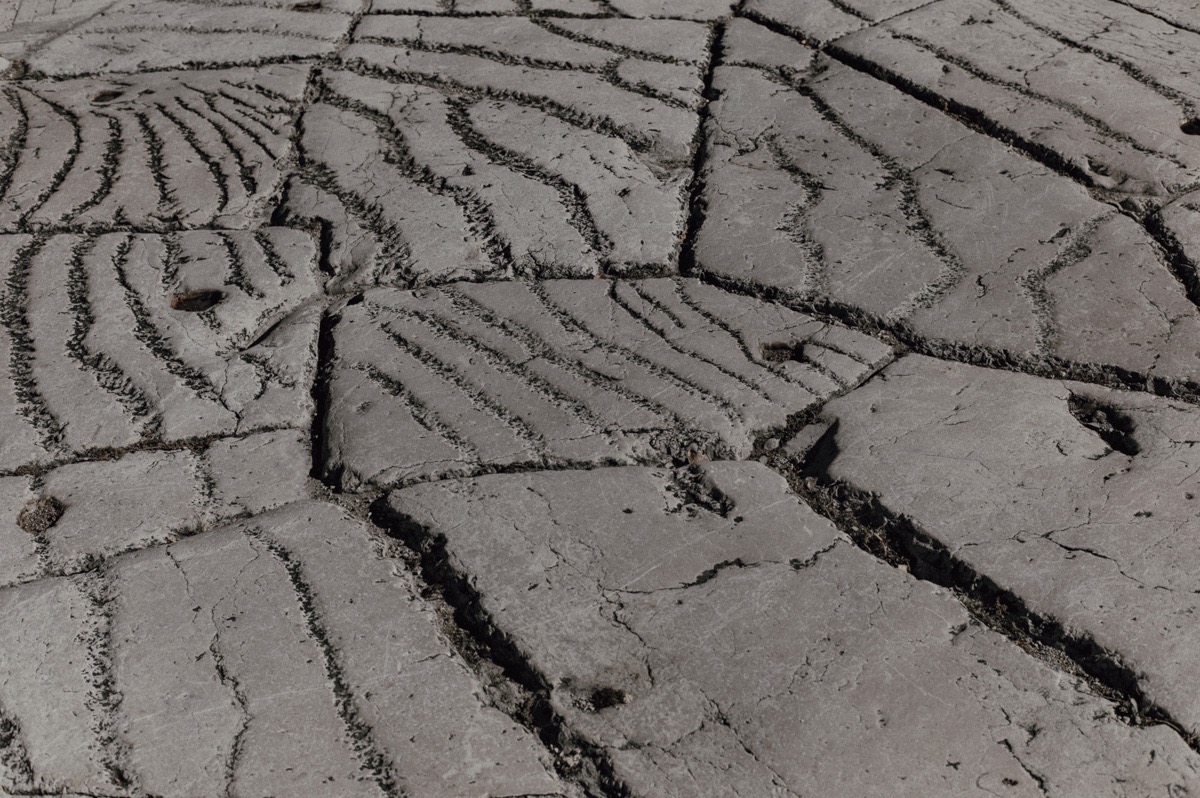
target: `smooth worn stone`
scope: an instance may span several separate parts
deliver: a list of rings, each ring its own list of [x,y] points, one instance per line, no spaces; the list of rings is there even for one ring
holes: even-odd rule
[[[696,260],[701,270],[746,289],[768,289],[811,302],[833,301],[844,316],[865,315],[921,338],[927,350],[953,352],[981,348],[997,357],[1054,358],[1085,369],[1095,365],[1193,385],[1200,376],[1200,318],[1185,271],[1146,226],[1089,195],[1085,188],[894,88],[813,51],[806,62],[799,43],[739,20],[731,28],[726,66],[716,69],[705,179],[705,220],[696,242]]]
[[[475,622],[493,625],[548,685],[550,703],[570,730],[600,750],[630,794],[662,796],[793,795],[1123,795],[1184,794],[1200,785],[1200,759],[1167,727],[1131,728],[1115,717],[1113,705],[1031,657],[1012,642],[976,624],[953,596],[879,562],[841,538],[832,525],[789,494],[781,477],[758,464],[718,462],[692,472],[634,468],[499,475],[414,486],[392,493],[388,500],[397,533],[469,585]]]
[[[350,28],[351,14],[315,13],[263,3],[190,2],[186,0],[119,0],[42,46],[27,59],[34,72],[52,76],[92,75],[103,72],[133,72],[184,67],[203,68],[264,64],[270,61],[332,54]]]
[[[267,206],[283,184],[282,162],[291,152],[292,124],[310,72],[305,66],[279,65],[253,69],[171,71],[124,77],[20,81],[0,100],[0,129],[10,142],[11,169],[0,180],[0,230],[107,230],[119,225],[151,230],[206,226],[245,228],[266,223]]]
[[[827,405],[823,412],[836,423],[827,475],[874,494],[890,511],[907,516],[967,565],[1017,597],[1029,610],[1061,623],[1070,635],[1091,640],[1134,675],[1141,690],[1193,734],[1200,730],[1200,700],[1195,692],[1192,663],[1200,646],[1195,618],[1200,609],[1195,533],[1200,526],[1200,423],[1194,406],[1143,394],[983,369],[908,355],[856,391]]]
[[[657,279],[633,282],[585,281],[507,282],[408,292],[377,288],[343,309],[333,331],[334,357],[322,451],[324,474],[348,489],[483,472],[500,467],[542,467],[552,464],[613,464],[750,454],[757,435],[786,427],[791,417],[862,381],[892,356],[889,348],[874,339],[762,301],[739,297],[690,280]]]
[[[330,505],[304,501],[207,534],[117,558],[95,574],[41,581],[0,591],[0,714],[15,733],[0,741],[1,786],[19,793],[84,791],[93,794],[213,795],[416,796],[573,795],[548,769],[549,756],[533,736],[497,710],[481,703],[478,681],[438,634],[434,614],[419,602],[379,536]]]
[[[270,228],[251,232],[185,232],[176,234],[18,235],[0,236],[0,261],[5,287],[0,303],[0,362],[6,364],[0,384],[0,468],[8,471],[28,463],[49,463],[110,448],[307,424],[313,408],[310,391],[320,310],[307,302],[318,287],[315,246],[310,236],[300,231]],[[172,297],[197,290],[219,290],[223,298],[207,311],[197,313],[171,308]]]

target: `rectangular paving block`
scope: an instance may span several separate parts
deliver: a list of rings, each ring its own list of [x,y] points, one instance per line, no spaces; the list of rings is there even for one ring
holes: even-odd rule
[[[333,331],[334,361],[323,428],[325,474],[347,489],[389,485],[508,467],[574,463],[597,465],[750,454],[757,437],[781,431],[795,415],[864,380],[891,357],[890,349],[876,340],[773,304],[729,294],[691,280],[658,279],[632,282],[596,280],[467,284],[409,292],[378,288],[344,309]]]
[[[291,152],[292,125],[308,79],[308,66],[279,65],[252,69],[173,71],[121,77],[19,81],[6,86],[0,106],[0,130],[9,143],[0,180],[0,230],[11,232],[50,229],[84,230],[131,226],[144,230],[210,226],[243,228],[265,222],[264,213],[282,183],[281,164]]]
[[[333,53],[350,28],[351,14],[273,7],[268,3],[189,2],[185,0],[119,0],[38,48],[27,60],[33,72],[57,77],[112,72],[132,72],[188,67],[251,65]]]
[[[976,624],[953,596],[862,553],[786,490],[783,478],[757,463],[716,462],[687,471],[626,468],[500,475],[414,486],[392,493],[388,500],[396,532],[468,591],[459,612],[480,627],[494,629],[545,683],[549,701],[571,734],[582,739],[631,795],[678,796],[779,795],[1010,795],[1185,794],[1197,785],[1200,758],[1166,727],[1132,728],[1115,718],[1113,705],[1031,657],[1010,641]]]
[[[909,517],[966,564],[1021,600],[1030,610],[1058,622],[1073,636],[1091,640],[1132,673],[1142,691],[1193,734],[1200,730],[1200,702],[1195,691],[1192,664],[1200,645],[1194,619],[1200,608],[1194,540],[1200,521],[1200,456],[1195,447],[1200,431],[1194,406],[1142,394],[982,369],[909,355],[858,390],[829,404],[824,411],[837,425],[828,476],[877,495],[889,511]]]
[[[481,701],[478,681],[440,636],[431,610],[419,603],[383,539],[330,505],[304,501],[223,529],[115,559],[100,571],[72,578],[52,578],[0,591],[0,715],[7,734],[0,739],[0,788],[23,794],[279,795],[417,797],[576,794],[549,771],[549,753],[522,727]]]
[[[1194,281],[1145,224],[1092,197],[1078,183],[1024,157],[1003,144],[879,80],[802,47],[799,43],[738,19],[726,37],[728,66],[716,69],[705,179],[705,220],[694,249],[701,270],[739,286],[767,288],[813,302],[832,301],[850,316],[861,312],[922,339],[927,350],[952,352],[978,347],[1020,358],[1056,358],[1076,364],[1096,364],[1192,384],[1200,374],[1200,318]]]
[[[307,424],[312,408],[310,390],[320,309],[306,303],[318,289],[315,244],[305,232],[274,228],[250,232],[186,232],[177,234],[13,235],[0,237],[0,270],[5,284],[0,300],[0,469],[8,471],[28,463],[47,463],[106,448]]]

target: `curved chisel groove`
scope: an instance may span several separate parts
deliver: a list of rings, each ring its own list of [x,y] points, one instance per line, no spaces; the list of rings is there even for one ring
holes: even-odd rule
[[[416,421],[422,428],[440,437],[468,458],[478,457],[478,451],[474,445],[443,420],[429,405],[420,399],[400,381],[389,376],[373,364],[354,363],[349,367],[361,371],[386,392],[400,399]]]
[[[531,354],[552,364],[589,385],[592,390],[600,392],[611,392],[662,419],[670,419],[682,426],[687,426],[681,417],[664,404],[636,393],[623,386],[619,382],[608,379],[576,360],[564,356],[555,349],[553,343],[519,322],[511,319],[501,319],[485,306],[452,287],[447,287],[443,292],[449,297],[454,308],[464,315],[485,322],[489,327],[518,342]]]
[[[34,237],[21,247],[12,260],[5,282],[5,291],[0,300],[0,323],[6,330],[10,339],[9,371],[18,403],[18,411],[39,434],[42,447],[51,452],[61,452],[64,448],[65,427],[47,405],[34,375],[34,356],[35,344],[28,315],[28,286],[34,259],[47,243],[49,237],[42,235]]]
[[[474,125],[470,116],[470,103],[459,96],[446,100],[450,110],[447,120],[457,136],[464,145],[485,157],[490,161],[541,183],[554,191],[567,214],[569,223],[579,234],[591,251],[601,258],[605,264],[613,246],[611,238],[600,230],[588,205],[587,198],[580,187],[561,176],[541,166],[525,156],[488,140]]]
[[[546,310],[565,328],[590,339],[596,347],[626,359],[659,378],[675,386],[679,389],[719,408],[735,423],[743,420],[741,412],[726,399],[688,380],[672,370],[658,364],[627,347],[604,340],[588,329],[584,324],[556,305],[539,283],[530,283],[530,292]]]
[[[23,228],[32,216],[49,201],[64,183],[73,168],[82,147],[82,129],[78,116],[59,104],[39,95],[38,99],[52,109],[56,115],[67,122],[71,129],[72,140],[71,145],[61,164],[51,177],[46,187],[34,201],[23,212],[17,222],[18,228]]]
[[[354,71],[366,76],[379,78],[398,83],[407,83],[425,86],[468,97],[493,99],[539,110],[577,128],[589,130],[624,141],[634,152],[645,153],[652,148],[653,142],[649,136],[627,125],[620,124],[609,118],[586,113],[544,96],[515,91],[509,91],[464,84],[452,78],[409,70],[398,70],[374,65],[360,58],[353,58],[346,61],[345,65]]]
[[[414,320],[470,351],[477,353],[495,370],[518,379],[526,389],[571,414],[586,425],[591,433],[599,432],[606,425],[584,402],[567,395],[547,380],[539,376],[523,363],[515,361],[499,350],[484,343],[461,328],[454,322],[443,318],[434,313],[428,313],[414,309],[393,311],[400,317]]]
[[[155,433],[161,423],[161,417],[155,413],[153,401],[133,383],[116,362],[105,355],[91,352],[87,339],[95,320],[89,297],[89,278],[87,262],[95,247],[96,238],[84,238],[73,248],[68,269],[68,296],[73,317],[72,331],[66,345],[66,354],[92,374],[97,384],[120,402],[134,419],[144,419],[144,433],[148,435]]]
[[[322,99],[334,107],[356,114],[374,124],[386,149],[384,155],[385,161],[397,168],[401,174],[436,195],[448,197],[466,218],[470,230],[487,256],[494,271],[510,274],[513,262],[510,246],[500,233],[493,213],[487,204],[470,189],[455,185],[418,162],[408,147],[403,134],[388,115],[370,108],[362,103],[329,90]]]
[[[220,165],[220,161],[203,148],[195,131],[189,127],[174,113],[166,108],[163,104],[159,103],[154,106],[161,115],[173,125],[187,144],[205,166],[211,175],[219,197],[217,210],[218,214],[226,208],[230,200],[226,177]]]
[[[651,332],[668,347],[685,358],[698,361],[718,371],[725,377],[745,387],[764,400],[770,401],[770,397],[757,382],[749,380],[726,367],[696,352],[685,349],[670,338],[666,330],[656,325],[643,313],[634,308],[627,300],[620,296],[616,283],[610,283],[608,294],[613,302],[641,327]]]
[[[404,793],[398,781],[396,768],[385,748],[377,742],[370,724],[362,718],[355,693],[346,679],[337,649],[325,625],[316,601],[314,590],[307,580],[303,563],[283,544],[270,538],[257,527],[251,526],[246,529],[246,534],[265,548],[285,571],[302,614],[306,631],[321,653],[322,663],[333,694],[336,709],[362,769],[375,783],[386,798],[403,798]]]
[[[123,291],[126,304],[135,321],[133,335],[147,351],[162,363],[166,370],[194,393],[197,397],[215,402],[224,406],[219,393],[209,379],[200,371],[184,363],[174,351],[165,337],[154,322],[142,299],[130,282],[126,269],[126,262],[134,240],[130,235],[119,244],[113,258],[112,264],[118,283]]]

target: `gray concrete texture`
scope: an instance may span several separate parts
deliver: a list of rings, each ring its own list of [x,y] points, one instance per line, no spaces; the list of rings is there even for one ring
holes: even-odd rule
[[[0,17],[0,795],[96,798],[723,798],[1015,796],[1177,798],[1200,793],[1200,174],[1200,4],[1178,0],[10,0]]]

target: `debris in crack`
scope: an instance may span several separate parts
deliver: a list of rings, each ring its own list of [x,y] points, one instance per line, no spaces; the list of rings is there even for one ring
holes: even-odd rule
[[[1134,435],[1134,424],[1132,418],[1115,406],[1103,404],[1092,398],[1071,393],[1068,400],[1068,407],[1071,413],[1082,424],[1095,432],[1113,449],[1125,455],[1133,456],[1139,453],[1140,447]]]
[[[207,311],[216,305],[223,297],[223,292],[216,290],[201,290],[172,294],[169,304],[172,309],[195,313]]]
[[[17,525],[25,532],[34,536],[40,536],[56,524],[61,517],[64,509],[62,502],[53,496],[39,496],[28,501],[21,509],[17,516]]]

